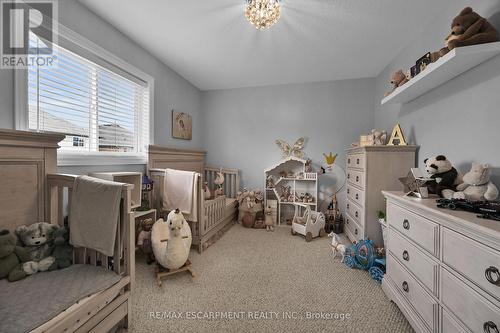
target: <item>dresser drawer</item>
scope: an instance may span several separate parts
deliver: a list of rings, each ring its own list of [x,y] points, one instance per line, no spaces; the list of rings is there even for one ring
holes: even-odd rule
[[[363,226],[364,226],[364,208],[359,207],[357,204],[353,203],[353,201],[349,199],[348,198],[347,207],[347,213],[356,221],[358,225]]]
[[[424,218],[403,208],[393,204],[388,204],[387,209],[387,218],[389,225],[399,231],[404,235],[412,240],[421,247],[436,257],[439,255],[439,225]]]
[[[431,332],[437,332],[438,325],[439,307],[438,303],[422,288],[411,274],[401,266],[393,256],[389,254],[387,257],[387,267],[390,278],[394,283],[398,289],[399,293],[403,295],[415,309]]]
[[[442,280],[441,287],[441,299],[444,305],[473,332],[496,332],[495,327],[500,331],[500,309],[497,304],[493,304],[485,298],[461,281],[446,269],[442,267],[441,272]]]
[[[364,207],[364,191],[357,188],[349,184],[347,186],[347,196],[362,207]]]
[[[350,239],[353,241],[358,241],[364,238],[364,235],[362,226],[358,225],[354,219],[348,214],[346,216],[345,222],[345,226],[347,230],[351,235]]]
[[[447,311],[443,309],[442,312],[441,320],[442,324],[442,333],[468,333],[470,332],[466,330],[454,319],[452,317]]]
[[[357,168],[364,169],[365,154],[348,154],[347,157],[347,167],[350,168]]]
[[[395,257],[423,283],[428,289],[432,293],[437,297],[438,295],[438,283],[439,265],[434,261],[430,257],[409,241],[403,237],[396,231],[392,228],[389,228],[389,232],[388,249],[393,256]]]
[[[365,175],[363,171],[354,170],[352,169],[348,169],[347,172],[347,176],[348,182],[349,182],[356,185],[362,187],[360,188],[364,188],[365,184]]]
[[[492,249],[460,234],[446,228],[442,228],[442,257],[443,262],[457,271],[481,288],[493,296],[500,301],[500,252]]]

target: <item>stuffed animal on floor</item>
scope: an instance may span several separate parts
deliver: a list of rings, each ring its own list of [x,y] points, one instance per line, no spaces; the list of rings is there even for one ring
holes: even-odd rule
[[[55,257],[51,255],[53,250],[53,234],[59,227],[53,224],[42,222],[29,225],[24,225],[20,226],[16,229],[16,233],[29,257],[29,261],[25,262],[22,266],[24,271],[27,275],[31,275],[40,272],[46,271],[52,268],[55,261]]]
[[[430,178],[435,180],[435,183],[428,185],[429,192],[433,194],[437,194],[441,197],[450,198],[452,197],[457,185],[461,183],[462,181],[461,177],[456,169],[452,165],[450,161],[443,155],[439,155],[435,157],[424,159],[426,173],[427,172],[429,174]]]
[[[447,38],[446,47],[437,52],[439,54],[433,53],[432,57],[434,61],[448,53],[450,51],[457,47],[467,46],[488,43],[498,41],[498,32],[487,20],[478,14],[470,7],[467,7],[462,10],[458,16],[453,19],[451,26],[451,33]]]
[[[17,245],[17,238],[14,234],[7,230],[0,230],[0,279],[6,278],[11,282],[23,279],[27,275],[22,268],[22,263],[28,261],[29,257],[26,251],[21,247]]]
[[[147,264],[149,265],[155,261],[151,241],[151,232],[154,222],[152,218],[147,218],[142,221],[141,232],[139,233],[138,238],[137,244],[141,249],[143,253],[147,256]]]
[[[264,223],[266,228],[266,231],[274,231],[274,223],[272,215],[272,208],[269,206],[268,205],[265,209],[265,219]]]
[[[54,247],[52,255],[55,259],[55,262],[49,270],[54,269],[60,269],[68,267],[73,264],[73,247],[69,243],[69,229],[65,226],[56,229],[53,233],[54,243]]]
[[[393,85],[393,89],[389,92],[386,92],[384,96],[386,97],[395,91],[397,88],[402,86],[408,82],[408,80],[402,70],[398,70],[392,74],[390,83]]]
[[[466,199],[472,201],[493,201],[497,199],[499,194],[498,188],[490,181],[490,168],[488,164],[472,164],[471,170],[463,176],[463,183],[457,186],[457,192],[453,193],[453,198],[462,199]]]
[[[344,245],[340,243],[337,235],[333,232],[332,232],[327,236],[332,238],[331,247],[334,260],[338,254],[336,253],[340,253],[341,257],[341,263],[343,263],[345,258],[346,249],[345,245]]]

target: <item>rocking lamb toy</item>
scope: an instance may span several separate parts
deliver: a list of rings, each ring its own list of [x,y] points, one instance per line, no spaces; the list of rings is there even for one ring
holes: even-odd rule
[[[166,223],[163,219],[159,219],[153,226],[151,233],[151,239],[154,255],[158,264],[156,269],[157,281],[161,287],[161,278],[178,272],[187,271],[194,277],[194,273],[191,268],[191,263],[188,258],[192,241],[192,235],[189,225],[180,211],[177,209],[168,214]]]
[[[310,242],[314,238],[319,237],[323,237],[325,234],[325,217],[323,213],[314,211],[311,210],[310,205],[302,204],[295,204],[295,212],[294,217],[292,223],[292,227],[291,231],[292,235],[299,234],[304,235],[306,242]],[[299,216],[300,207],[305,208],[304,214],[301,216]]]

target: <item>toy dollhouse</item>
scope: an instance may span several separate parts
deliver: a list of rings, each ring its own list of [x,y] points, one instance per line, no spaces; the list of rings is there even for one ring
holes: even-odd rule
[[[264,170],[265,174],[265,197],[264,199],[267,206],[267,200],[277,200],[278,204],[278,225],[281,225],[282,219],[286,221],[287,217],[284,213],[284,206],[291,206],[294,208],[297,206],[303,207],[304,205],[309,206],[313,210],[317,210],[318,194],[317,173],[310,172],[306,172],[306,160],[291,156],[282,160],[276,164]],[[290,216],[289,218],[290,222],[293,216]]]

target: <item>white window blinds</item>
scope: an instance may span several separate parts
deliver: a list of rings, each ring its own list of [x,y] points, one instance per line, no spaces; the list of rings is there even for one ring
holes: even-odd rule
[[[61,149],[79,152],[113,152],[144,153],[149,142],[149,89],[147,83],[139,80],[133,81],[59,46],[53,46],[58,59],[58,65],[52,68],[46,67],[30,66],[28,70],[28,87],[29,129],[38,131],[59,132],[66,134],[66,138],[61,144]],[[35,35],[30,33],[30,44],[35,45],[43,42]]]

